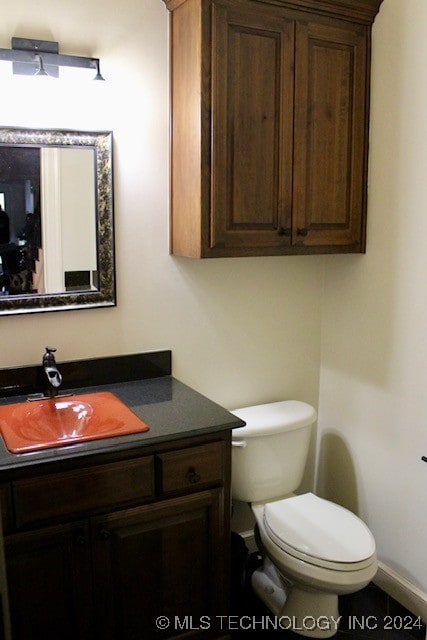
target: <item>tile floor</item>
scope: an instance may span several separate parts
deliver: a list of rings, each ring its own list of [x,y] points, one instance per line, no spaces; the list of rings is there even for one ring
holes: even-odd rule
[[[334,637],[338,640],[426,640],[426,628],[422,621],[408,611],[372,583],[360,592],[340,598],[339,607],[341,620],[338,632]],[[260,559],[257,554],[243,555],[240,548],[240,558],[234,555],[233,572],[232,623],[229,636],[234,640],[239,640],[246,636],[259,637],[265,640],[301,640],[302,636],[288,630],[280,629],[274,630],[275,619],[253,592],[250,585],[250,578]]]

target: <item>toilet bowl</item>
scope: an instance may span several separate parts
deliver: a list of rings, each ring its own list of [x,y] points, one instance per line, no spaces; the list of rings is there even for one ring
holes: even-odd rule
[[[233,498],[250,502],[256,523],[255,536],[260,551],[263,556],[263,565],[253,573],[252,582],[254,591],[279,620],[280,625],[306,637],[325,638],[334,636],[339,626],[338,596],[354,592],[366,586],[373,578],[377,569],[375,542],[370,530],[356,515],[340,506],[309,493],[298,495],[294,493],[300,484],[308,452],[310,430],[317,414],[311,406],[297,401],[283,401],[234,410],[232,412],[246,422],[246,426],[234,430],[232,435],[233,449],[232,478]]]

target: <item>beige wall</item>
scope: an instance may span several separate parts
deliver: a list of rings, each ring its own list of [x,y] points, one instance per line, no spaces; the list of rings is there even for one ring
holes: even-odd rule
[[[321,258],[301,257],[195,261],[168,256],[168,138],[169,134],[168,75],[168,13],[162,0],[91,0],[82,4],[64,0],[40,0],[35,12],[33,0],[3,0],[0,46],[8,49],[12,36],[57,40],[63,53],[99,56],[106,82],[70,85],[37,78],[2,79],[1,125],[35,126],[113,130],[117,256],[118,307],[113,309],[39,314],[0,318],[1,336],[0,367],[40,362],[45,344],[57,346],[59,360],[172,348],[174,375],[227,407],[294,396],[317,404],[320,348]]]
[[[39,363],[45,344],[57,345],[59,360],[172,348],[174,375],[227,407],[286,398],[299,398],[317,405],[321,371],[319,491],[357,510],[365,518],[375,534],[381,559],[420,588],[427,590],[424,562],[427,517],[426,466],[418,460],[426,453],[425,384],[427,377],[427,303],[424,291],[426,264],[427,117],[426,42],[427,6],[424,0],[385,0],[375,27],[368,251],[367,256],[265,258],[195,261],[168,256],[168,15],[162,0],[91,0],[82,4],[64,0],[39,0],[36,12],[33,0],[3,0],[0,47],[9,47],[11,36],[58,40],[62,52],[100,56],[106,82],[83,87],[44,88],[42,84],[2,83],[1,125],[35,126],[114,130],[118,305],[115,309],[40,314],[0,318],[0,367]],[[323,265],[327,287],[323,295]]]
[[[369,524],[376,538],[380,559],[389,569],[427,593],[425,546],[427,538],[427,465],[419,459],[427,453],[427,299],[426,291],[427,269],[427,75],[427,4],[425,0],[384,0],[374,28],[370,176],[367,255],[363,256],[327,258],[325,277],[325,292],[323,304],[319,442],[320,453],[319,492],[358,511]]]

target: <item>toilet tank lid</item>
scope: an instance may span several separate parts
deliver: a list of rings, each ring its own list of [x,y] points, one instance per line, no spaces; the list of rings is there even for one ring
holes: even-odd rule
[[[231,410],[232,413],[246,422],[246,426],[239,428],[233,429],[232,434],[233,439],[270,435],[283,431],[289,431],[313,424],[316,420],[317,414],[314,408],[305,402],[293,400],[285,400],[276,402],[245,407],[237,409]]]

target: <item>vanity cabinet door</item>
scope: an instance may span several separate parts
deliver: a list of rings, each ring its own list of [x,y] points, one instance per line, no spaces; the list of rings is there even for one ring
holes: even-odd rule
[[[93,637],[92,624],[92,606],[89,537],[87,524],[82,522],[57,526],[6,536],[4,540],[6,554],[10,612],[13,640],[41,639],[46,640],[88,640]]]
[[[110,514],[91,520],[94,574],[96,578],[94,586],[96,625],[95,637],[100,640],[135,640],[140,638],[175,637],[203,624],[202,616],[220,615],[227,612],[227,580],[222,572],[228,548],[222,518],[222,489],[216,489]],[[164,632],[155,627],[158,616],[167,616],[171,624]]]
[[[0,510],[2,525],[2,529],[3,533],[7,533],[11,529],[13,525],[13,513],[12,498],[11,487],[10,483],[4,483],[0,485]]]

